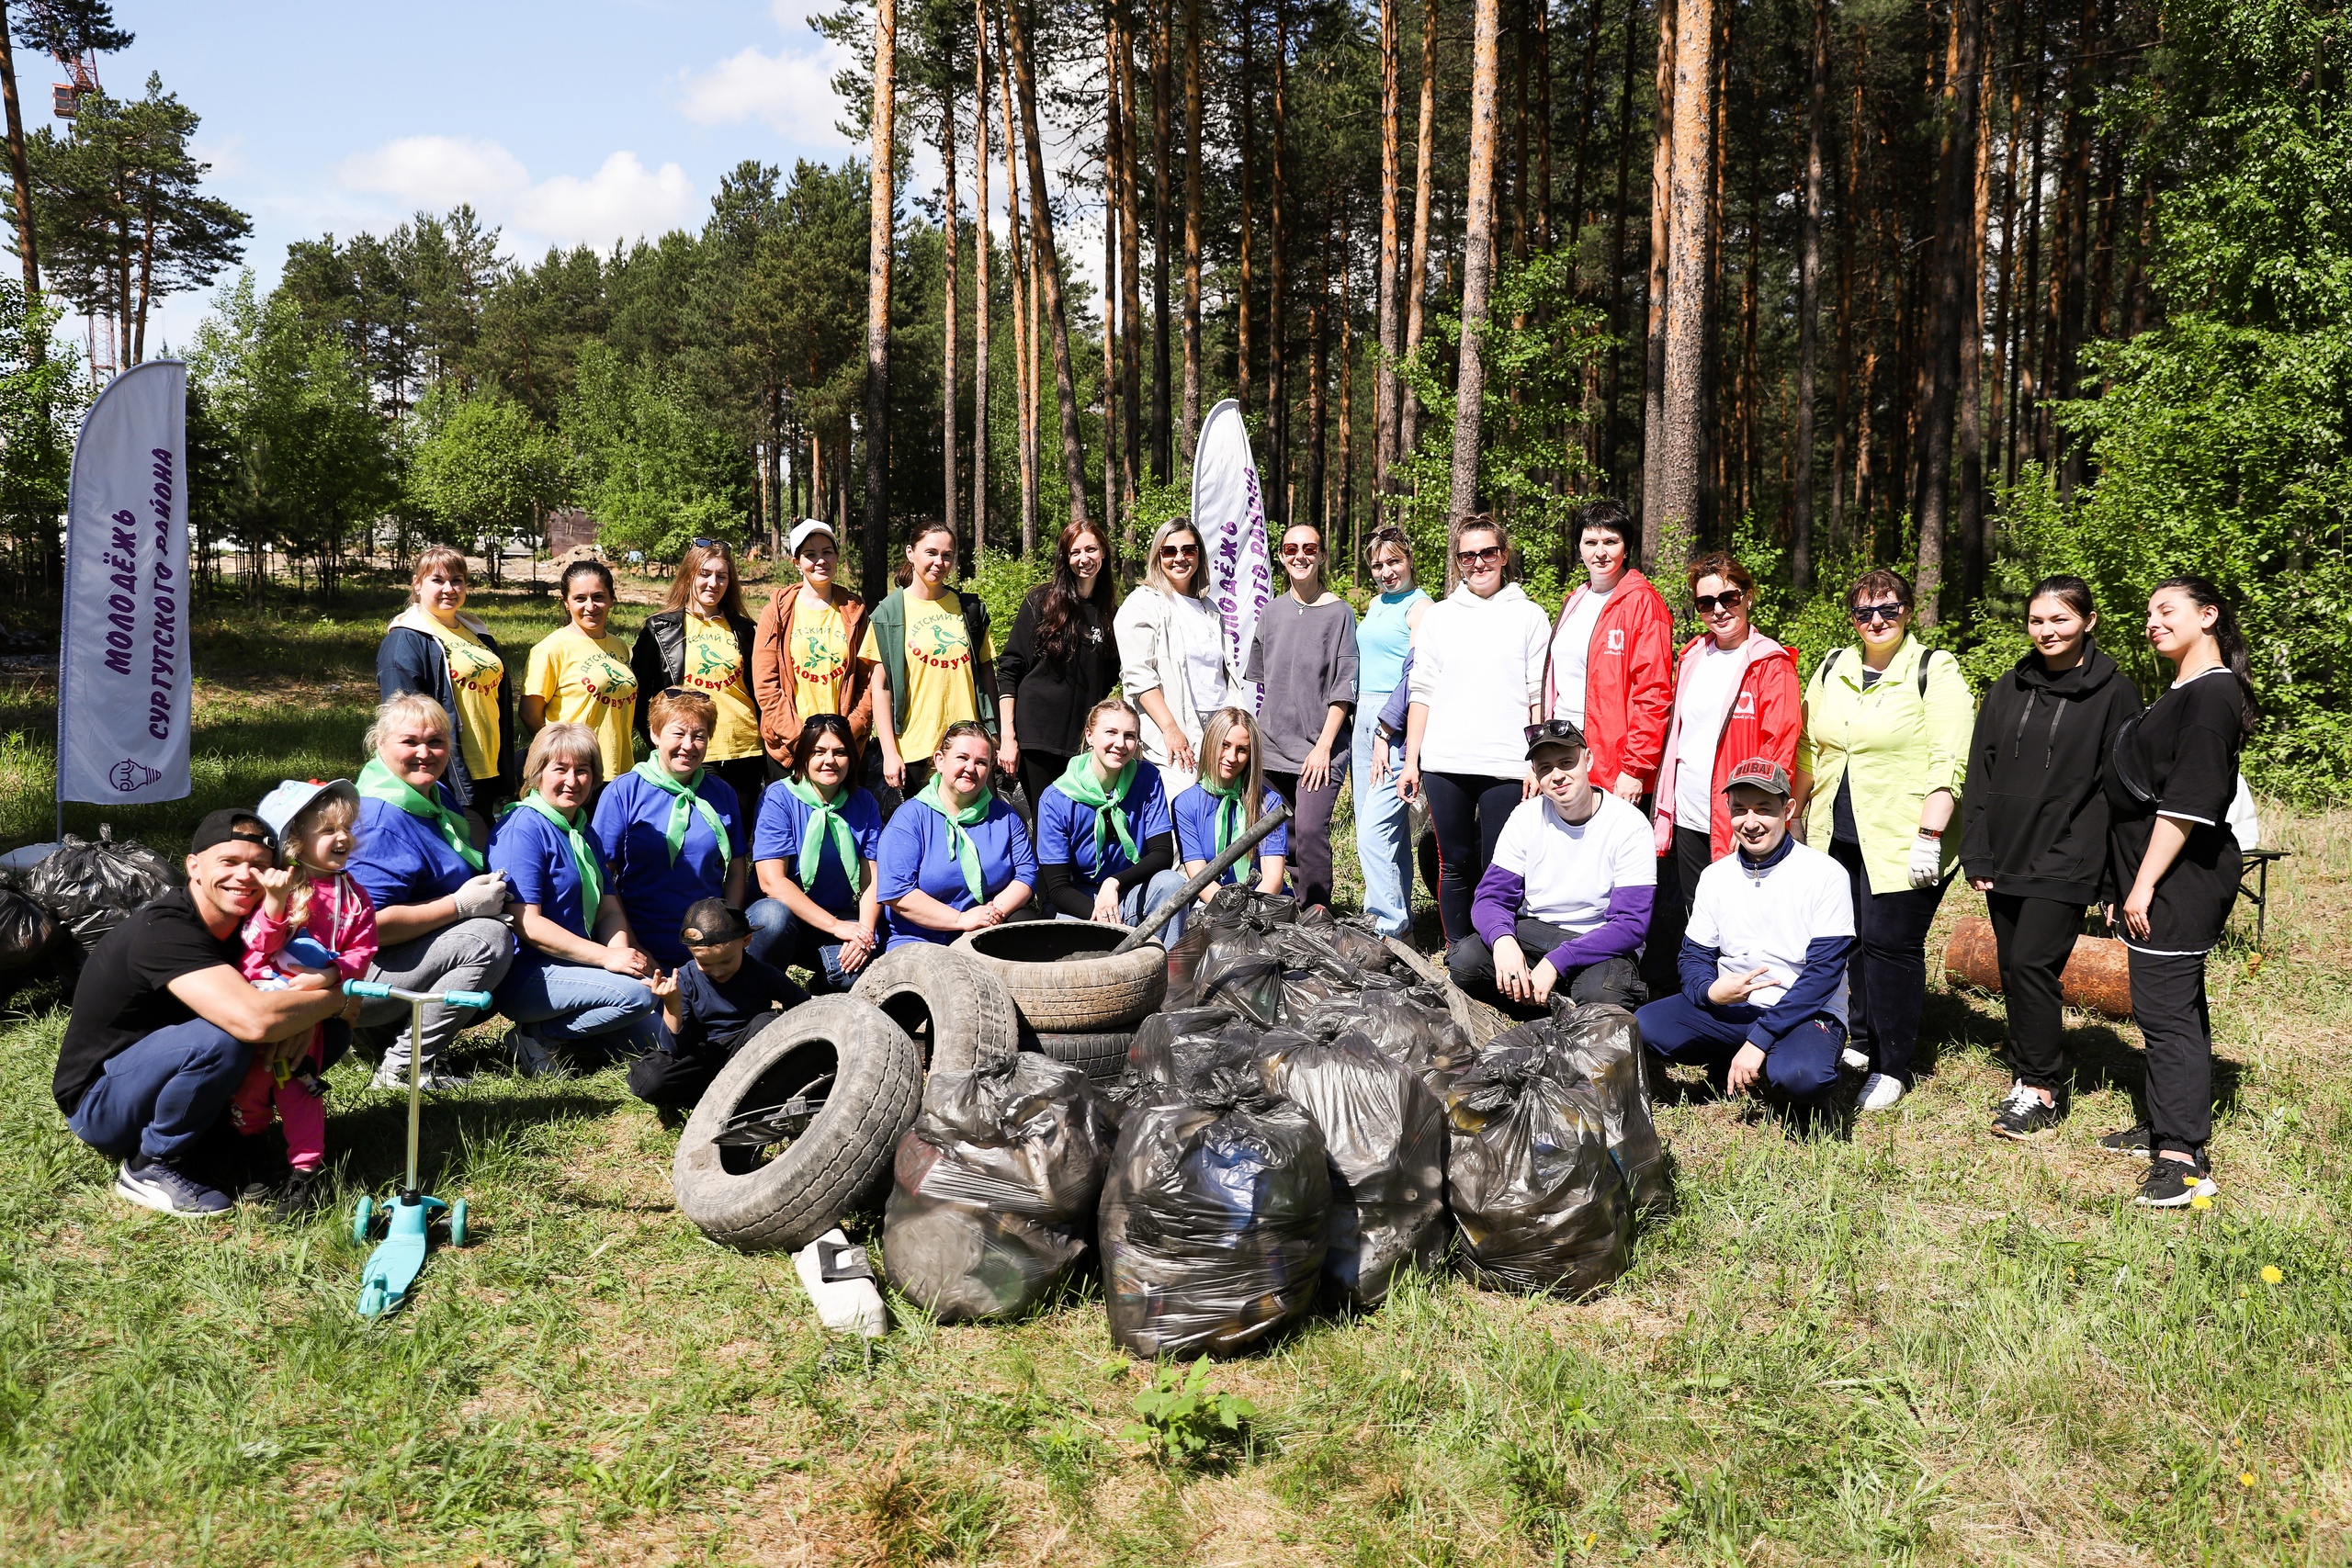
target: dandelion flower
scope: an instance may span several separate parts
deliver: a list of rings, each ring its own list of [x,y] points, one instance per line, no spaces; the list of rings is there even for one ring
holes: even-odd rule
[[[2283,1272],[2276,1266],[2265,1266],[2260,1271],[2260,1277],[2266,1284],[2278,1285],[2283,1281]]]
[[[2190,1207],[2194,1210],[2210,1210],[2212,1206],[2212,1200],[2209,1197],[2200,1195],[2191,1199]]]
[[[2256,1483],[2256,1478],[2254,1472],[2248,1471],[2240,1472],[2238,1479],[2243,1487],[2252,1488]]]

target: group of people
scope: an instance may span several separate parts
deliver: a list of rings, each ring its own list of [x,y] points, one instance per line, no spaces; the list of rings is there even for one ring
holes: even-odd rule
[[[379,1086],[457,1087],[447,1051],[470,1012],[434,1003],[411,1039],[401,1002],[345,1003],[338,979],[491,994],[524,1073],[624,1060],[642,1099],[684,1109],[770,1008],[854,983],[879,952],[1021,919],[1137,923],[1282,807],[1289,815],[1219,882],[1330,902],[1334,806],[1351,780],[1365,915],[1386,935],[1412,931],[1413,808],[1425,807],[1438,846],[1437,911],[1456,983],[1522,1016],[1561,998],[1638,1007],[1643,1037],[1661,1057],[1704,1064],[1726,1088],[1819,1105],[1848,1065],[1864,1072],[1859,1109],[1885,1110],[1908,1090],[1926,990],[1925,937],[1957,862],[1991,904],[2008,998],[2015,1083],[1993,1130],[2016,1138],[2049,1132],[2064,1110],[2057,978],[2090,904],[2114,906],[2150,1050],[2150,1122],[2104,1141],[2153,1162],[2142,1197],[2167,1204],[2209,1190],[2210,1063],[2201,972],[2237,885],[2227,806],[2252,708],[2242,641],[2222,596],[2194,578],[2159,585],[2148,633],[2180,679],[2149,711],[2090,635],[2098,616],[2077,579],[2043,582],[2028,610],[2034,649],[1976,706],[1955,660],[1911,635],[1911,587],[1893,571],[1866,573],[1848,596],[1857,637],[1800,682],[1794,653],[1751,625],[1753,578],[1720,551],[1684,573],[1700,634],[1676,649],[1673,610],[1638,567],[1640,536],[1622,504],[1585,511],[1577,548],[1588,577],[1553,618],[1523,592],[1505,530],[1476,516],[1455,531],[1453,591],[1435,602],[1416,584],[1408,540],[1384,526],[1363,551],[1376,590],[1362,617],[1329,586],[1320,530],[1294,523],[1277,544],[1284,586],[1238,648],[1212,600],[1203,536],[1181,517],[1157,530],[1141,584],[1117,597],[1104,535],[1074,523],[998,648],[985,604],[956,589],[954,532],[919,525],[890,592],[872,607],[841,583],[831,528],[804,521],[788,539],[798,579],[751,615],[727,545],[696,539],[631,649],[608,630],[616,587],[601,561],[575,560],[561,574],[562,627],[530,649],[517,704],[495,638],[466,612],[465,558],[428,549],[378,659],[382,699],[355,784],[289,782],[254,810],[214,813],[194,838],[187,887],[149,906],[95,953],[77,994],[54,1088],[77,1134],[121,1163],[122,1195],[169,1213],[213,1213],[229,1202],[178,1159],[226,1111],[240,1132],[283,1124],[295,1173],[281,1203],[303,1208],[324,1159],[318,1077],[358,1032],[382,1044]]]

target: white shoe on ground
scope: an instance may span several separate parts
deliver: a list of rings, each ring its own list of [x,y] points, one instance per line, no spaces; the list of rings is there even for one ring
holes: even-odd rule
[[[1849,1045],[1841,1049],[1840,1058],[1842,1066],[1859,1072],[1867,1072],[1870,1066],[1870,1058],[1866,1054]]]
[[[1857,1100],[1857,1111],[1872,1111],[1891,1109],[1903,1099],[1906,1091],[1902,1081],[1883,1073],[1872,1073],[1866,1078]]]

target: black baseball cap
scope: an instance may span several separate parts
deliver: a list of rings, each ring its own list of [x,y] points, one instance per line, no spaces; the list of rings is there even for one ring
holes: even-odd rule
[[[1527,759],[1532,761],[1540,750],[1550,747],[1567,747],[1581,750],[1586,749],[1588,744],[1580,728],[1571,720],[1555,717],[1524,727]]]
[[[210,812],[201,819],[191,839],[189,852],[196,855],[225,842],[246,842],[263,848],[275,856],[279,849],[278,837],[258,815],[249,808],[226,807]]]
[[[714,946],[750,936],[752,929],[743,915],[729,907],[719,897],[705,897],[689,906],[682,922],[681,940],[689,946]]]

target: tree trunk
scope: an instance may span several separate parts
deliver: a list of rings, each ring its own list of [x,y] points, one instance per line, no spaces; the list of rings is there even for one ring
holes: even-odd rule
[[[1019,529],[1023,557],[1034,547],[1036,509],[1035,412],[1031,390],[1036,346],[1028,326],[1035,312],[1029,303],[1035,287],[1027,263],[1017,170],[1018,150],[1012,91],[1012,67],[1010,51],[1001,39],[998,53],[998,82],[1008,210],[1009,274],[1013,294],[1010,302],[1013,337],[1016,463],[1019,484]]]
[[[1436,0],[1423,0],[1420,93],[1419,97],[1413,231],[1406,287],[1405,355],[1416,355],[1423,336],[1424,303],[1427,291],[1433,151],[1436,63]],[[1396,394],[1399,400],[1397,451],[1399,457],[1408,457],[1417,448],[1419,403],[1412,390],[1400,383]]]
[[[1272,86],[1272,130],[1271,198],[1271,260],[1269,284],[1268,407],[1267,433],[1269,522],[1286,528],[1290,520],[1288,418],[1289,392],[1285,364],[1286,333],[1286,179],[1285,175],[1288,28],[1287,0],[1274,0],[1276,46]]]
[[[1398,8],[1402,0],[1381,0],[1379,41],[1381,75],[1380,129],[1382,158],[1379,257],[1375,286],[1378,329],[1378,366],[1374,377],[1374,491],[1376,497],[1386,496],[1388,469],[1396,457],[1396,380],[1392,368],[1399,349],[1399,324],[1396,296],[1398,266],[1398,202],[1400,194]]]
[[[987,24],[984,0],[975,0],[975,161],[976,188],[975,349],[972,487],[973,558],[976,563],[984,550],[988,514],[987,485],[990,337],[990,292],[989,156],[989,114],[987,86]]]
[[[1118,92],[1123,126],[1119,175],[1121,313],[1125,326],[1121,344],[1124,419],[1122,456],[1123,488],[1128,506],[1133,506],[1144,468],[1142,440],[1141,344],[1138,333],[1141,318],[1138,136],[1132,18],[1128,0],[1112,0],[1118,30],[1117,50]]]
[[[1662,336],[1663,381],[1655,478],[1657,504],[1644,523],[1644,539],[1659,570],[1679,571],[1706,520],[1702,513],[1705,448],[1708,253],[1714,121],[1713,105],[1714,21],[1713,0],[1678,0],[1673,56],[1672,138],[1665,327]]]
[[[1958,350],[1958,472],[1956,478],[1955,514],[1962,553],[1962,608],[1974,605],[1983,594],[1986,567],[1986,546],[1982,487],[1984,420],[1981,359],[1984,321],[1984,270],[1989,189],[1989,143],[1981,125],[1982,108],[1992,89],[1990,68],[1981,67],[1973,86],[1979,105],[1973,127],[1973,217],[1968,230]]]
[[[1151,61],[1154,105],[1154,357],[1150,436],[1150,461],[1154,481],[1165,484],[1170,476],[1170,71],[1172,0],[1147,0],[1152,7]]]
[[[956,536],[958,502],[956,420],[957,389],[958,263],[960,217],[957,193],[953,56],[941,60],[941,145],[943,163],[944,212],[943,376],[941,398],[943,430],[943,521],[951,537]]]
[[[11,24],[5,0],[0,0],[0,101],[5,103],[7,148],[17,220],[18,245],[28,304],[37,300],[40,292],[31,180],[15,68],[10,31]],[[28,334],[28,358],[38,366],[45,356],[45,333]]]
[[[1656,64],[1657,131],[1653,163],[1642,441],[1643,479],[1641,513],[1645,568],[1656,565],[1656,524],[1662,518],[1667,345],[1668,296],[1675,210],[1673,182],[1677,31],[1677,0],[1657,0],[1659,35]]]
[[[1829,533],[1832,549],[1841,548],[1846,541],[1846,457],[1849,429],[1851,379],[1853,366],[1852,323],[1855,214],[1859,202],[1860,152],[1864,106],[1861,73],[1867,62],[1866,40],[1858,31],[1854,49],[1855,70],[1846,136],[1843,194],[1838,215],[1838,375],[1835,397]]]
[[[1449,535],[1477,509],[1484,374],[1483,353],[1493,251],[1493,183],[1496,161],[1498,0],[1476,0],[1472,66],[1473,76],[1460,344],[1456,379],[1456,404],[1449,509]]]
[[[1033,249],[1037,283],[1042,288],[1047,329],[1051,334],[1063,461],[1069,494],[1069,523],[1082,525],[1088,522],[1079,413],[1066,309],[1049,200],[1045,199],[1046,173],[1039,130],[1034,71],[1026,34],[1020,17],[1021,0],[1007,0],[1006,14],[1021,104],[1022,126],[1033,197],[1030,206]]]
[[[1807,144],[1800,247],[1799,360],[1796,381],[1796,428],[1791,523],[1791,563],[1793,586],[1802,594],[1812,585],[1815,385],[1820,249],[1824,164],[1823,141],[1828,72],[1829,17],[1828,0],[1815,0],[1808,103]]]
[[[1237,403],[1245,416],[1250,405],[1252,354],[1252,267],[1254,238],[1251,169],[1256,161],[1253,72],[1254,62],[1253,28],[1254,0],[1242,0],[1238,6],[1239,65],[1238,72],[1240,134],[1239,156],[1235,173],[1239,188],[1241,220],[1238,252],[1238,292],[1237,305]]]
[[[1352,424],[1353,346],[1350,264],[1352,250],[1343,235],[1340,252],[1340,274],[1339,305],[1340,330],[1339,358],[1340,389],[1337,430],[1337,464],[1340,479],[1337,523],[1330,534],[1335,540],[1344,536],[1356,587],[1363,586],[1363,564],[1355,515]]]
[[[1946,94],[1951,107],[1949,147],[1944,159],[1929,352],[1928,384],[1923,446],[1916,613],[1917,624],[1930,627],[1939,623],[1955,417],[1959,394],[1965,296],[1975,296],[1965,281],[1974,252],[1976,130],[1979,81],[1980,0],[1954,0]]]
[[[1186,25],[1185,64],[1186,146],[1184,211],[1184,310],[1182,328],[1182,391],[1180,446],[1188,468],[1193,458],[1201,416],[1200,328],[1201,321],[1201,209],[1204,128],[1200,48],[1199,0],[1185,0]]]
[[[1119,248],[1122,231],[1122,175],[1125,130],[1118,66],[1121,38],[1116,0],[1104,0],[1104,27],[1106,119],[1103,170],[1104,210],[1102,308],[1102,468],[1104,528],[1115,530],[1121,515],[1118,456],[1121,450],[1118,418],[1121,386],[1118,357],[1120,287]],[[1132,559],[1134,550],[1132,506],[1126,515],[1129,537],[1113,544],[1122,556]],[[1135,319],[1130,315],[1125,321],[1131,337]]]
[[[877,603],[884,592],[888,548],[888,386],[891,257],[894,240],[893,155],[894,147],[896,0],[876,0],[871,154],[869,237],[869,285],[865,394],[865,516],[861,547],[863,588],[868,603]]]
[[[1326,470],[1329,402],[1328,390],[1329,366],[1328,344],[1332,239],[1327,213],[1326,228],[1318,255],[1317,284],[1310,311],[1309,347],[1307,503],[1306,516],[1328,535],[1329,521],[1326,505]]]
[[[1624,57],[1620,93],[1617,168],[1611,232],[1608,305],[1611,338],[1600,437],[1600,482],[1605,492],[1617,491],[1618,429],[1625,328],[1623,304],[1623,277],[1630,196],[1630,166],[1633,134],[1634,74],[1636,62],[1637,20],[1642,0],[1627,0],[1624,30]]]

